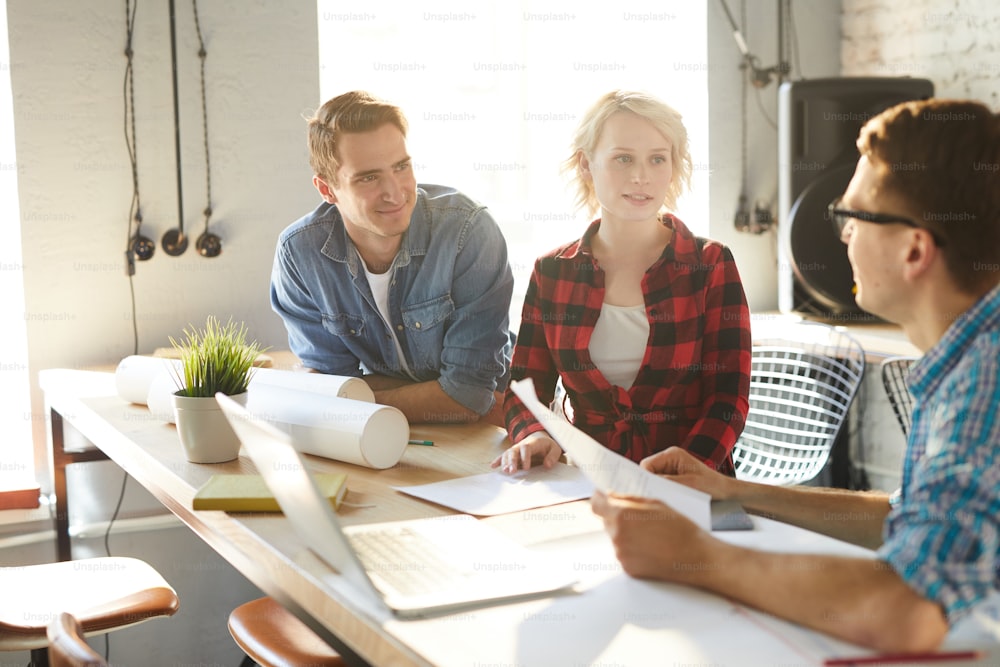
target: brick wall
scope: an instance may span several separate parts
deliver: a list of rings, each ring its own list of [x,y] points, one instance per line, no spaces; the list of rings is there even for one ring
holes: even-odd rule
[[[908,2],[897,0],[843,0],[841,65],[844,76],[909,76],[927,78],[934,82],[936,97],[978,98],[995,109],[1000,106],[1000,4],[992,0],[919,0]]]

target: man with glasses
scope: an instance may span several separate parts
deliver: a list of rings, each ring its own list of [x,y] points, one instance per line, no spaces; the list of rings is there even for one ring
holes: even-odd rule
[[[909,373],[908,384],[916,399],[900,490],[893,495],[832,489],[772,487],[723,477],[675,447],[643,460],[643,467],[722,498],[739,501],[750,511],[877,550],[875,560],[818,555],[764,553],[719,541],[659,502],[597,494],[591,502],[610,533],[625,571],[634,576],[682,583],[716,592],[759,609],[862,645],[893,652],[925,651],[939,647],[950,627],[1000,590],[1000,217],[1000,118],[984,105],[968,101],[932,100],[900,104],[871,119],[862,129],[857,143],[861,157],[845,194],[827,211],[850,257],[859,307],[900,325],[924,355]]]

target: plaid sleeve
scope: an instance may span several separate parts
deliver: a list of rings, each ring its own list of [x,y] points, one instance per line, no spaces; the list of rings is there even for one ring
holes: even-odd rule
[[[714,243],[705,245],[704,265],[711,267],[705,286],[705,326],[702,347],[704,412],[701,418],[696,422],[682,446],[718,469],[728,467],[732,449],[743,429],[749,406],[751,355],[751,334],[749,308],[734,258],[727,247]]]
[[[997,588],[1000,559],[1000,418],[996,412],[1000,401],[1000,368],[994,344],[977,346],[951,375],[957,380],[939,391],[950,399],[926,406],[929,422],[926,439],[926,454],[915,467],[910,485],[890,514],[886,527],[886,539],[877,554],[916,592],[942,606],[952,623],[965,615],[974,604]]]
[[[552,401],[556,384],[559,376],[546,340],[543,290],[547,280],[543,275],[541,269],[542,260],[538,260],[535,265],[525,296],[520,327],[511,365],[511,382],[532,377],[539,400],[546,406]],[[516,443],[532,433],[544,430],[529,410],[509,388],[505,392],[504,407],[506,422],[511,441]]]

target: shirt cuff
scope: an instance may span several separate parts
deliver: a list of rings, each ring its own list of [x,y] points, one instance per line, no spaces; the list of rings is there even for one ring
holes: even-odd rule
[[[951,624],[967,614],[976,603],[985,597],[993,590],[994,572],[991,558],[968,558],[961,552],[943,553],[943,540],[946,536],[936,527],[922,526],[896,532],[877,550],[877,558],[887,564],[911,589],[924,598],[936,603],[942,608]]]
[[[495,401],[494,391],[482,386],[463,384],[457,383],[443,376],[438,378],[438,382],[444,392],[459,404],[481,416],[489,412],[494,405]]]

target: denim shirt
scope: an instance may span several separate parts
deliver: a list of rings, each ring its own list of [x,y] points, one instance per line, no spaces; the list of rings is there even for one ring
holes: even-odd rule
[[[337,206],[325,203],[281,232],[275,254],[270,291],[271,304],[286,326],[290,348],[306,367],[328,374],[359,376],[367,372],[419,382],[437,380],[445,393],[463,406],[482,415],[494,405],[494,392],[506,389],[512,345],[509,329],[509,310],[514,282],[502,233],[487,209],[451,188],[433,185],[418,185],[416,206],[392,266],[388,298],[390,322],[386,322],[378,311],[357,250],[347,231]],[[395,331],[406,363],[401,363],[389,327]]]

